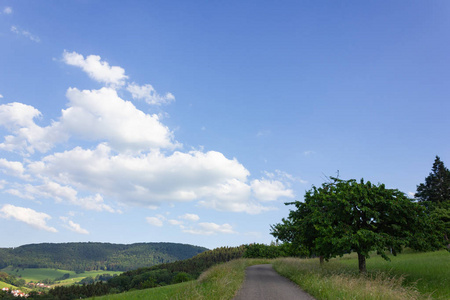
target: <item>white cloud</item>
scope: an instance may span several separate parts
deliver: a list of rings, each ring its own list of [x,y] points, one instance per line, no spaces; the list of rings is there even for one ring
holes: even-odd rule
[[[3,13],[8,14],[12,14],[13,11],[11,7],[6,7],[3,9]]]
[[[178,218],[194,222],[198,221],[201,218],[197,215],[195,214],[191,214],[187,213],[183,215]]]
[[[161,218],[155,217],[147,217],[146,219],[147,223],[149,223],[151,225],[158,227],[162,227],[163,225],[163,220]]]
[[[274,201],[281,197],[287,197],[291,198],[294,197],[293,190],[287,189],[282,182],[263,179],[262,180],[255,179],[251,183],[252,190],[256,198],[262,201]]]
[[[275,173],[265,171],[263,172],[266,177],[273,180],[274,179],[285,182],[289,184],[291,182],[298,182],[304,184],[305,184],[308,182],[298,177],[294,177],[294,176],[286,172],[279,170],[275,170]]]
[[[5,192],[11,195],[25,199],[32,200],[36,199],[32,196],[28,194],[24,193],[20,190],[16,189],[12,188],[14,189],[9,189],[5,190]]]
[[[315,151],[309,150],[305,151],[302,153],[306,156],[310,156],[309,155],[315,154]]]
[[[0,189],[4,189],[4,188],[7,183],[5,180],[0,180]]]
[[[37,199],[43,199],[47,198],[54,199],[57,203],[61,203],[61,202],[79,206],[87,210],[99,211],[106,211],[112,213],[117,212],[110,206],[104,203],[103,197],[99,194],[96,194],[92,196],[83,197],[79,197],[77,191],[73,188],[69,186],[64,186],[44,178],[44,183],[41,185],[24,184],[24,185],[17,184],[18,189],[13,189],[7,190],[8,193],[21,198],[33,200]]]
[[[200,205],[221,211],[244,212],[254,214],[273,209],[260,204],[259,201],[271,201],[276,200],[280,197],[293,197],[293,191],[285,187],[281,181],[269,180],[253,180],[250,184],[246,183],[250,172],[235,159],[228,159],[221,153],[213,151],[206,152],[196,151],[185,153],[177,151],[170,155],[166,155],[158,151],[154,151],[136,156],[132,154],[115,154],[107,144],[100,144],[93,150],[78,148],[67,151],[46,156],[40,162],[31,162],[28,166],[28,173],[46,177],[59,184],[70,186],[114,199],[129,205],[158,206],[163,202],[175,203],[180,202],[198,201]]]
[[[232,234],[236,233],[231,225],[226,223],[221,225],[213,223],[199,223],[195,228],[185,229],[184,228],[183,232],[200,235],[206,235],[225,234]]]
[[[159,121],[159,116],[146,114],[139,110],[130,102],[120,98],[115,90],[108,88],[90,91],[86,90],[82,91],[71,87],[66,94],[69,101],[69,107],[63,111],[59,120],[46,127],[40,127],[33,120],[42,117],[41,113],[34,107],[20,103],[12,103],[0,105],[0,124],[14,134],[6,136],[4,142],[0,144],[0,150],[15,151],[32,153],[36,150],[43,153],[49,151],[56,143],[65,141],[71,137],[94,141],[107,141],[117,150],[145,151],[162,148],[173,149],[180,146],[177,142],[173,142],[173,133]]]
[[[250,195],[249,186],[244,183],[249,175],[248,171],[235,159],[231,160],[224,157],[222,153],[212,151],[205,153],[197,151],[192,151],[188,153],[176,152],[168,156],[156,151],[136,156],[129,154],[113,154],[109,146],[102,144],[93,150],[88,150],[78,147],[72,150],[47,156],[39,162],[30,163],[29,169],[31,173],[49,177],[53,181],[82,188],[92,192],[107,195],[128,204],[157,205],[163,201],[176,202],[192,201],[202,198],[216,198],[235,202],[243,200]]]
[[[93,79],[101,83],[104,83],[108,85],[115,86],[119,87],[125,84],[125,80],[129,77],[125,75],[125,70],[118,66],[110,66],[106,61],[101,61],[101,57],[97,55],[90,55],[84,58],[84,56],[75,52],[71,52],[63,51],[63,60],[66,64],[79,67],[85,72]]]
[[[89,234],[89,231],[85,229],[81,228],[81,225],[73,222],[66,217],[60,217],[61,220],[66,224],[65,227],[74,232],[81,234],[85,234],[85,235]]]
[[[12,218],[25,223],[39,229],[45,230],[51,232],[58,232],[55,228],[51,227],[46,224],[47,220],[52,218],[48,214],[42,213],[29,208],[19,207],[9,204],[5,204],[0,210],[0,216],[7,219],[11,219]]]
[[[152,85],[148,84],[142,86],[132,83],[133,84],[128,84],[127,89],[132,95],[133,99],[145,100],[148,104],[155,105],[167,104],[175,100],[175,98],[172,93],[167,93],[163,96],[159,95],[153,87]]]
[[[4,173],[10,175],[18,177],[25,179],[29,179],[29,176],[24,175],[25,170],[22,163],[21,162],[13,161],[9,161],[3,158],[0,158],[0,170],[4,169],[3,170]]]
[[[0,99],[4,97],[2,96],[4,95],[0,94]]]
[[[167,221],[172,225],[182,225],[183,223],[182,221],[178,220],[171,219]]]
[[[0,124],[11,130],[15,130],[26,127],[28,128],[34,126],[35,124],[33,120],[34,118],[41,117],[41,113],[35,108],[29,105],[24,104],[15,102],[12,103],[0,105]]]
[[[39,110],[29,105],[15,102],[6,104],[0,105],[0,125],[4,127],[14,134],[5,136],[4,142],[0,144],[0,149],[8,151],[17,151],[21,152],[34,153],[35,149],[41,152],[45,152],[51,149],[56,141],[64,139],[64,137],[52,126],[43,128],[37,125],[33,120],[42,116]]]
[[[408,192],[408,195],[412,198],[416,197],[415,196],[415,193],[413,192]]]
[[[178,144],[172,142],[173,138],[173,133],[159,121],[159,116],[146,114],[139,110],[130,101],[125,101],[118,96],[115,90],[108,88],[103,88],[99,90],[88,91],[88,90],[81,91],[75,88],[70,88],[67,92],[67,97],[69,100],[69,108],[62,111],[62,115],[60,121],[60,126],[64,131],[88,140],[105,140],[110,142],[115,148],[120,149],[148,150],[158,148],[176,148]]]
[[[40,38],[37,36],[32,34],[28,31],[27,30],[23,30],[19,28],[16,26],[11,26],[10,31],[18,35],[21,35],[26,37],[32,41],[39,43],[40,42]]]
[[[44,118],[37,108],[21,103],[0,104],[0,124],[10,132],[0,145],[1,150],[14,151],[28,158],[23,163],[0,160],[0,167],[6,173],[27,177],[33,184],[12,184],[6,192],[23,198],[37,200],[50,198],[57,202],[80,206],[88,210],[117,212],[105,200],[130,205],[139,205],[149,208],[157,208],[161,203],[196,202],[201,206],[221,211],[242,212],[255,214],[274,209],[263,202],[294,196],[288,182],[296,180],[288,174],[278,171],[269,179],[249,180],[250,172],[234,158],[230,159],[216,151],[193,150],[188,152],[174,151],[182,147],[174,138],[173,133],[163,124],[158,116],[144,113],[131,103],[120,98],[114,88],[125,84],[127,77],[123,69],[101,61],[100,57],[91,55],[86,58],[75,52],[64,51],[63,60],[68,64],[80,67],[94,79],[109,85],[98,90],[79,90],[73,87],[67,90],[66,96],[69,101],[66,109],[61,110],[61,116],[47,126],[39,126],[36,122]],[[134,86],[134,97],[141,98],[159,96],[151,85],[139,86],[133,83],[129,88]],[[63,148],[72,144],[84,145],[71,148]],[[198,222],[198,217],[191,216],[191,221]]]

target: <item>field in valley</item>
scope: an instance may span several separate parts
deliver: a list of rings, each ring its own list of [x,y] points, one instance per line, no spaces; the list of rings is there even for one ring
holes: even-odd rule
[[[37,283],[49,279],[56,282],[50,285],[64,285],[73,284],[85,278],[90,277],[94,278],[99,275],[108,274],[112,276],[121,274],[123,272],[111,271],[87,271],[78,274],[73,271],[45,268],[14,268],[8,267],[0,270],[0,271],[13,275],[17,278],[24,279],[27,283],[32,282]],[[71,276],[67,279],[55,281],[59,278],[62,278],[65,274],[69,274]],[[3,287],[1,282],[0,287]],[[7,288],[8,286],[4,283]]]

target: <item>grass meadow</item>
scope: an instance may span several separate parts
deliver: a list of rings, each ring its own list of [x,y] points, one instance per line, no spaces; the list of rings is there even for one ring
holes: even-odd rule
[[[321,267],[318,259],[297,259],[293,258],[277,259],[273,264],[276,271],[295,282],[317,299],[446,299],[450,299],[450,253],[443,251],[424,253],[407,253],[396,256],[390,256],[391,261],[389,262],[376,255],[367,260],[368,275],[364,276],[358,275],[358,265],[356,254],[348,255],[341,258],[333,259]]]
[[[4,282],[2,281],[0,281],[0,291],[3,288],[8,287],[6,288],[13,289],[18,289],[18,287],[12,285]],[[24,288],[20,288],[20,289],[26,291],[24,290],[28,291],[30,289]]]

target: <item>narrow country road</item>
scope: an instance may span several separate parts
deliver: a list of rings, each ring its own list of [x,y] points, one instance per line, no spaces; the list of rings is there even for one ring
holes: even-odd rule
[[[313,300],[314,298],[302,290],[292,282],[276,273],[270,264],[266,264],[264,265],[257,265],[246,268],[246,275],[243,287],[239,290],[237,295],[233,300],[267,300],[271,299],[280,300]]]

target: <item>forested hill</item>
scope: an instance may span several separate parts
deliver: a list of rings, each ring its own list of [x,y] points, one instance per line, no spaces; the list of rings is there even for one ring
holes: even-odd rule
[[[26,245],[14,248],[0,248],[0,269],[9,266],[27,268],[55,268],[80,272],[92,270],[101,270],[124,271],[187,259],[192,257],[209,249],[185,244],[169,243],[151,243],[121,244],[99,243],[90,242],[88,243],[47,243]]]

